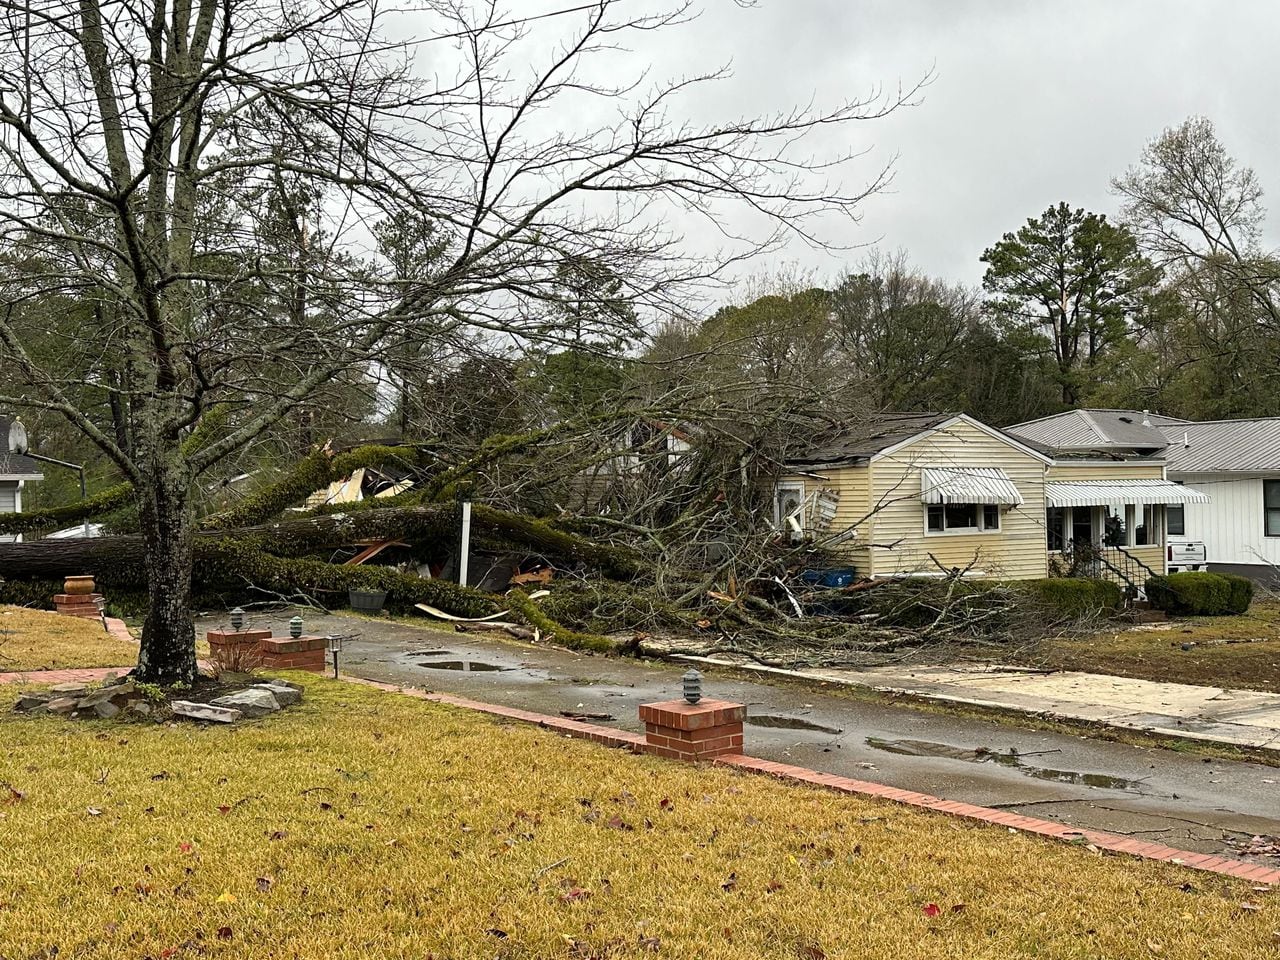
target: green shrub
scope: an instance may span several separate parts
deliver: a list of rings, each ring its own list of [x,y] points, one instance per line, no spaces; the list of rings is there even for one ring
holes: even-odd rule
[[[1112,612],[1120,608],[1123,598],[1121,588],[1111,581],[1088,578],[1071,578],[1063,577],[1021,581],[1017,581],[1017,586],[1029,592],[1059,615],[1073,618]]]
[[[1146,584],[1147,596],[1153,607],[1175,615],[1200,616],[1213,616],[1245,613],[1252,599],[1254,585],[1247,578],[1206,572],[1181,572],[1162,576],[1150,577]]]

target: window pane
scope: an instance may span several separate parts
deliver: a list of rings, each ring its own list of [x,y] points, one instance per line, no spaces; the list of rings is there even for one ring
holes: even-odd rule
[[[1063,508],[1057,507],[1051,507],[1046,509],[1046,519],[1048,550],[1063,550],[1065,541],[1065,512]]]
[[[1094,510],[1090,507],[1075,507],[1072,513],[1072,539],[1073,543],[1088,544],[1093,544],[1092,515]]]
[[[1141,521],[1135,529],[1135,544],[1140,545],[1148,545],[1155,544],[1158,531],[1156,527],[1156,509],[1154,505],[1145,505],[1142,509]]]
[[[1182,504],[1166,505],[1166,519],[1167,531],[1169,535],[1180,536],[1185,535],[1185,518],[1184,507]]]
[[[939,504],[932,504],[927,506],[927,528],[929,531],[940,532],[944,529],[943,524],[943,507]]]
[[[983,510],[983,525],[984,529],[994,530],[999,528],[1000,523],[999,508],[997,505],[984,505]]]
[[[1280,536],[1280,509],[1268,508],[1266,511],[1266,522],[1265,535],[1273,537]]]
[[[1264,500],[1264,504],[1267,509],[1280,508],[1280,480],[1263,480]]]
[[[1107,506],[1105,513],[1104,543],[1108,546],[1123,546],[1127,544],[1127,534],[1125,522],[1125,509],[1121,507]]]
[[[977,504],[944,504],[945,528],[949,530],[955,529],[976,528],[978,524]]]

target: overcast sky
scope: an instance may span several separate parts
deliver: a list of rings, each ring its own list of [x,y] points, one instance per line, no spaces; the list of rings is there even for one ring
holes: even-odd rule
[[[695,24],[661,35],[661,44],[643,52],[665,75],[732,60],[735,77],[713,94],[713,105],[735,114],[862,94],[874,84],[910,84],[931,71],[935,76],[918,106],[851,131],[851,146],[872,147],[874,162],[898,156],[892,188],[868,201],[859,226],[837,226],[835,239],[906,249],[919,266],[944,278],[977,284],[982,274],[982,249],[1058,200],[1114,215],[1118,209],[1108,181],[1136,160],[1145,142],[1192,114],[1207,115],[1236,159],[1254,167],[1280,209],[1280,57],[1280,3],[1171,0],[1069,0],[1015,3],[1008,0],[764,0],[745,10],[731,0],[704,0],[704,16]],[[789,258],[828,276],[857,253],[835,257],[795,248]]]

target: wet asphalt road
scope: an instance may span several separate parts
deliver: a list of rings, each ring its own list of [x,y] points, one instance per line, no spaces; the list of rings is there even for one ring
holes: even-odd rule
[[[918,710],[909,706],[856,700],[797,685],[776,685],[712,673],[703,682],[708,696],[747,703],[746,751],[752,755],[943,797],[1153,840],[1196,851],[1240,856],[1239,843],[1255,835],[1280,836],[1280,768],[1202,758],[1166,750],[1131,746]],[[593,722],[640,731],[637,713],[640,703],[679,697],[683,665],[587,655],[473,634],[457,634],[419,624],[315,615],[307,622],[308,633],[361,634],[343,650],[342,672],[552,714],[562,711],[610,715],[617,720]],[[287,633],[286,618],[259,618],[252,626],[270,625],[279,633]],[[1254,858],[1274,867],[1280,857]]]

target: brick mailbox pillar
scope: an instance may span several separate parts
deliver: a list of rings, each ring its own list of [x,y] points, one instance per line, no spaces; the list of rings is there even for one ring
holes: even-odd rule
[[[53,596],[56,613],[88,619],[100,619],[101,615],[99,604],[104,598],[102,593],[74,594],[61,593]]]
[[[248,669],[261,665],[262,651],[262,643],[272,636],[270,629],[256,629],[252,630],[231,631],[211,630],[206,633],[212,658],[222,669],[235,671]]]
[[[742,753],[745,705],[723,701],[703,699],[693,705],[682,699],[641,705],[639,715],[646,728],[646,752],[663,757],[693,761],[710,759],[726,754]]]
[[[261,667],[272,669],[298,669],[316,672],[323,672],[326,666],[327,638],[323,636],[301,636],[299,637],[272,637],[262,641]]]

